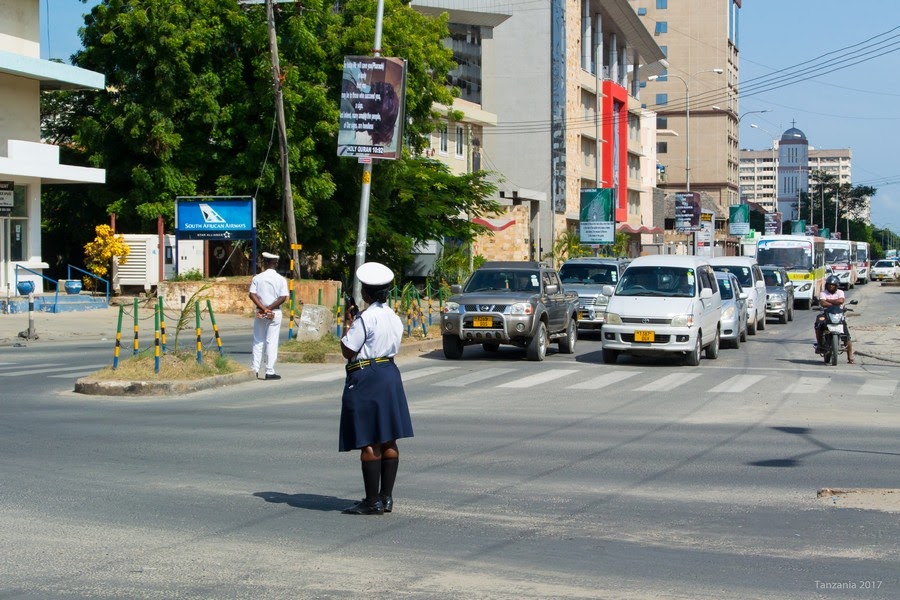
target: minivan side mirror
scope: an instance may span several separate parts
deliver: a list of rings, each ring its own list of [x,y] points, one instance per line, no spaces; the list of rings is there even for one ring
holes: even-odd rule
[[[615,287],[611,285],[604,285],[602,288],[602,292],[604,296],[610,297],[614,295],[615,289]]]
[[[746,300],[748,298],[748,294],[745,292],[741,292],[738,294],[738,298],[742,300]]]
[[[758,280],[755,285],[755,287],[764,289],[766,287],[765,284],[764,280]]]
[[[708,299],[713,297],[713,292],[711,288],[703,288],[700,292],[700,298],[703,299]]]

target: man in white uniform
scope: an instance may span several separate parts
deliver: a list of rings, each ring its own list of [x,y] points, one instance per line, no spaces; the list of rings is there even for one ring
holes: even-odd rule
[[[265,270],[253,278],[249,290],[249,296],[257,308],[254,322],[251,369],[258,374],[260,368],[264,345],[267,359],[264,379],[269,380],[277,380],[282,378],[275,373],[275,364],[277,359],[280,329],[282,318],[281,305],[287,300],[288,292],[286,280],[275,270],[279,257],[273,253],[263,252],[262,257]]]

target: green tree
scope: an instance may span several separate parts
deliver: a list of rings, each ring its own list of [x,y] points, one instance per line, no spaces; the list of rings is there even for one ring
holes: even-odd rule
[[[274,99],[264,6],[240,6],[236,0],[102,0],[87,16],[81,33],[84,49],[73,58],[76,65],[106,74],[108,91],[80,94],[45,121],[71,137],[71,147],[80,155],[76,163],[107,168],[107,183],[92,192],[94,205],[116,214],[119,231],[153,231],[160,213],[173,226],[174,198],[181,195],[255,195],[258,223],[283,222],[282,193],[274,134]],[[323,254],[334,272],[346,274],[355,254],[361,168],[356,161],[336,157],[340,86],[344,55],[370,55],[375,25],[375,0],[310,1],[278,5],[277,24],[294,207],[299,240],[306,251]],[[495,191],[483,172],[456,177],[440,164],[406,155],[400,160],[376,163],[371,192],[368,256],[401,269],[414,242],[451,236],[466,241],[483,230],[461,215],[476,216],[499,209],[488,197]],[[445,85],[446,73],[453,67],[452,54],[442,41],[448,34],[446,18],[428,19],[398,0],[385,0],[382,55],[408,59],[405,129],[406,151],[423,149],[438,118],[434,104],[451,105],[454,91]]]

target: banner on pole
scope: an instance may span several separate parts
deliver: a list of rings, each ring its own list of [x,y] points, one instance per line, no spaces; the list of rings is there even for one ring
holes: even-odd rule
[[[345,57],[341,94],[337,155],[343,157],[367,157],[385,159],[396,159],[400,157],[402,145],[406,80],[406,60],[399,58],[355,56]]]
[[[614,188],[587,188],[580,191],[580,218],[579,233],[581,245],[600,244],[613,244],[615,240],[615,231]]]

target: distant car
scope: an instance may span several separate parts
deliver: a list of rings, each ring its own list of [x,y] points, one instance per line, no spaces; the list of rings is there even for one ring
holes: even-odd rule
[[[874,266],[871,269],[871,275],[873,280],[892,280],[900,277],[900,268],[897,261],[893,259],[883,259],[876,262]]]
[[[560,268],[558,273],[565,290],[577,292],[579,299],[579,305],[578,328],[599,330],[605,321],[605,314],[609,298],[601,292],[604,285],[616,286],[623,272],[631,260],[624,259],[597,257],[581,257],[567,260]]]
[[[749,335],[756,335],[757,330],[764,330],[766,325],[765,302],[766,295],[764,278],[758,263],[755,258],[748,256],[723,256],[710,258],[709,261],[713,269],[718,272],[733,272],[748,295],[748,313],[749,317],[748,330]]]
[[[783,324],[793,320],[794,293],[793,284],[789,278],[785,268],[771,265],[761,266],[766,286],[766,317],[776,319]]]
[[[726,272],[716,272],[716,277],[722,299],[722,311],[720,340],[723,347],[739,348],[741,342],[745,342],[747,338],[748,319],[747,306],[747,294],[734,274]]]

